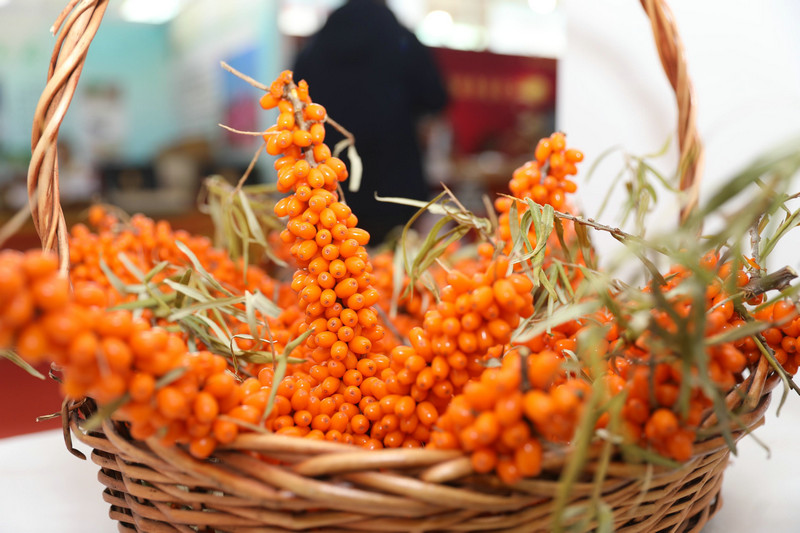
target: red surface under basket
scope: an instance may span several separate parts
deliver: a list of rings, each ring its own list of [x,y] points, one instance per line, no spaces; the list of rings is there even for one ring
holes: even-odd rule
[[[44,365],[37,368],[47,378],[43,380],[35,378],[6,359],[0,359],[0,438],[60,428],[61,424],[60,418],[39,422],[35,421],[37,417],[61,411],[61,400],[58,384],[47,376],[49,365]]]

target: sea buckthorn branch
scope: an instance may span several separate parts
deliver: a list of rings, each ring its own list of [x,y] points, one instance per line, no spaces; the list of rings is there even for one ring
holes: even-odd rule
[[[346,143],[338,143],[334,150],[334,155],[338,154],[346,147],[355,145],[355,136],[348,130],[328,115],[326,115],[325,122],[330,124],[345,137]]]
[[[257,89],[265,92],[269,92],[269,87],[261,82],[247,75],[236,69],[224,61],[220,61],[220,66],[225,70],[238,77],[252,86]]]
[[[776,271],[765,275],[758,270],[750,270],[750,281],[741,287],[742,297],[744,300],[748,300],[773,290],[781,292],[790,287],[791,282],[798,277],[797,272],[788,265]]]

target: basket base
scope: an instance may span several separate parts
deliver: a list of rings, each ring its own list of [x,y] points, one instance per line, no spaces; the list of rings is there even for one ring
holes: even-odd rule
[[[289,532],[293,531],[338,532],[416,531],[457,532],[474,531],[528,533],[547,533],[551,531],[548,507],[552,507],[551,501],[510,512],[492,513],[458,510],[447,510],[417,519],[375,515],[368,516],[328,509],[314,509],[290,499],[266,507],[239,497],[222,493],[177,472],[171,478],[143,463],[131,463],[118,454],[96,448],[91,459],[102,468],[97,477],[106,488],[102,497],[110,506],[110,517],[118,522],[119,533],[144,532],[152,533],[225,532]],[[724,469],[728,461],[728,451],[724,450],[710,455],[693,469],[651,479],[648,488],[642,480],[631,481],[603,498],[613,507],[615,531],[625,533],[699,533],[722,504],[720,493]]]

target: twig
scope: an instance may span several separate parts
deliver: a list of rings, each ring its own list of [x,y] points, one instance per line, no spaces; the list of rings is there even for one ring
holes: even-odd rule
[[[4,224],[0,228],[0,246],[9,238],[13,235],[18,232],[31,215],[31,209],[26,205],[21,208]],[[34,197],[34,202],[36,202],[36,197]]]
[[[452,192],[444,183],[440,183],[444,191],[461,210],[465,212],[469,212]]]
[[[558,211],[554,211],[554,216],[561,219],[565,219],[581,225],[592,228],[599,231],[603,231],[608,233],[620,242],[627,241],[635,242],[664,255],[671,256],[670,252],[666,249],[651,242],[641,237],[625,232],[619,228],[605,225],[597,222],[591,218],[585,219],[575,215]],[[519,200],[511,195],[510,198]]]
[[[400,342],[400,344],[408,345],[409,341],[400,332],[393,323],[391,319],[387,315],[381,306],[375,306],[375,309],[382,319],[384,324]]]
[[[754,263],[760,267],[761,263],[760,247],[761,239],[760,227],[765,214],[761,213],[749,230],[750,235],[751,253]],[[750,273],[751,283],[761,277],[762,273],[760,268],[750,268]]]
[[[326,115],[325,122],[328,122],[346,138],[350,141],[351,144],[355,145],[355,139],[354,135],[342,126],[328,115]]]
[[[259,158],[261,153],[265,146],[265,142],[259,145],[256,151],[247,168],[238,182],[231,194],[232,196],[237,194],[242,188],[245,182],[249,176]]]
[[[752,276],[750,281],[741,288],[743,294],[743,298],[746,300],[772,290],[782,291],[789,286],[791,281],[799,276],[792,267],[786,266],[775,272],[762,276]]]
[[[65,398],[62,403],[62,407],[60,412],[62,424],[62,433],[67,450],[73,455],[79,459],[86,460],[86,456],[73,446],[72,439],[70,421],[70,412],[84,405],[86,399],[81,400],[75,404],[71,404],[69,399]]]
[[[290,101],[294,110],[294,114],[295,122],[298,128],[305,131],[309,131],[309,127],[303,112],[306,104],[300,100],[297,94],[297,87],[293,80],[284,86],[284,97]],[[312,168],[319,165],[313,155],[313,150],[307,148],[303,148],[302,151],[306,160]]]
[[[274,131],[259,132],[251,131],[245,131],[236,129],[220,123],[217,125],[230,132],[242,135],[253,136],[275,135],[280,132]]]
[[[221,65],[223,69],[231,73],[256,88],[267,92],[269,91],[269,87],[247,75],[242,73],[236,69],[232,67],[224,61],[221,61]]]

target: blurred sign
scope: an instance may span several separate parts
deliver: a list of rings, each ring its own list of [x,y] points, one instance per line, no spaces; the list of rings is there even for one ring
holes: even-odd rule
[[[467,154],[490,150],[515,153],[520,144],[524,145],[550,133],[554,129],[557,60],[553,59],[434,48],[433,52],[445,79],[451,99],[448,114],[454,136],[454,151],[459,154]]]

